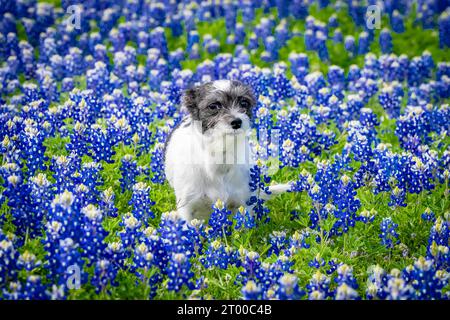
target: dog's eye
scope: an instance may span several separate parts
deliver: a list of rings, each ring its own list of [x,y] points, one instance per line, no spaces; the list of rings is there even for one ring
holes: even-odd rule
[[[215,103],[213,103],[208,106],[209,109],[212,110],[216,110],[220,108],[221,106],[221,104],[217,102]]]
[[[247,108],[246,109],[250,107],[250,104],[248,100],[244,99],[243,98],[240,102],[240,106],[243,108]]]

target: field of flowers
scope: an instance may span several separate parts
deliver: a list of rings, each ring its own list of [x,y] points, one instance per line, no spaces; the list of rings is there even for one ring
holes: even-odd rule
[[[150,1],[136,0],[72,1],[0,0],[0,299],[445,299],[449,298],[450,174],[450,0],[389,1],[268,0],[260,1]],[[252,86],[259,100],[254,112],[254,128],[259,132],[279,132],[278,142],[261,139],[256,147],[259,159],[251,172],[251,189],[261,194],[271,182],[292,182],[292,191],[266,202],[258,198],[252,199],[256,216],[242,210],[232,214],[218,199],[209,221],[185,222],[177,218],[174,194],[164,177],[164,141],[183,116],[179,108],[181,92],[195,83],[224,78],[237,79]],[[375,4],[380,8],[381,20],[371,29],[366,22],[367,6]],[[268,170],[277,162],[280,170]]]

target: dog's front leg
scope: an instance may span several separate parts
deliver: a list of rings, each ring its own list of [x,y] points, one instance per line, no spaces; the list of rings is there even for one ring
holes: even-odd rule
[[[179,217],[189,222],[193,219],[192,212],[192,206],[188,204],[184,204],[186,205],[181,206],[178,208],[177,209],[177,213]]]

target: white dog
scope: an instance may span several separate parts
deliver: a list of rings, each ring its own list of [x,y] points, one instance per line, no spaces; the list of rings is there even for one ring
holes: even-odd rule
[[[246,205],[246,201],[252,196],[249,188],[250,170],[253,158],[250,152],[249,141],[247,133],[250,129],[250,120],[256,101],[251,89],[239,81],[219,80],[201,85],[186,91],[182,99],[182,106],[188,110],[189,114],[172,132],[166,141],[165,156],[165,174],[170,184],[174,189],[177,202],[177,211],[180,216],[188,221],[194,219],[204,219],[208,218],[217,199],[221,199],[229,209],[233,210]],[[290,184],[274,185],[269,188],[270,194],[280,194],[290,189]]]

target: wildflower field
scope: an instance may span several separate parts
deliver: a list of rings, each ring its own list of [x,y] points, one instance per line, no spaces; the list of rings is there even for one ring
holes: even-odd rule
[[[450,0],[390,1],[267,0],[259,1],[152,1],[136,0],[72,1],[0,0],[0,299],[446,299],[450,297],[450,189]],[[168,135],[185,114],[179,107],[182,91],[197,83],[226,78],[240,80],[252,87],[258,100],[253,119],[254,132],[278,133],[277,139],[259,139],[254,146],[258,159],[250,174],[254,216],[243,209],[231,213],[218,198],[207,221],[186,222],[175,215],[175,197],[164,176],[164,144]],[[273,182],[291,182],[291,191],[267,202],[258,196]]]

